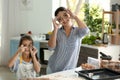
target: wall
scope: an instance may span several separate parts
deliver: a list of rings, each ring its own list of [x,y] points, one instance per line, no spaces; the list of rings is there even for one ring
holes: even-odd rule
[[[120,0],[110,0],[111,2],[111,4],[116,4],[116,3],[120,4]]]
[[[1,40],[0,53],[0,58],[1,56],[0,61],[0,65],[6,65],[8,61],[8,56],[9,58],[8,54],[9,50],[9,37],[8,39],[9,35],[7,35],[11,33],[9,33],[8,22],[8,13],[9,15],[8,8],[8,0],[0,0],[1,4],[1,11],[0,9],[1,13],[1,17],[2,15],[1,20],[1,27],[0,25],[1,29],[1,33],[0,37],[1,35]]]
[[[52,15],[52,0],[31,0],[33,1],[31,9],[27,9],[23,7],[20,6],[20,2],[18,2],[23,0],[1,0],[3,1],[2,6],[3,4],[3,12],[2,19],[3,17],[2,24],[3,22],[2,29],[2,45],[0,53],[0,56],[2,56],[0,59],[0,65],[6,65],[8,63],[10,51],[10,38],[14,36],[18,36],[22,33],[25,33],[30,30],[34,33],[32,34],[47,33],[49,31],[51,31],[52,25],[51,27],[52,22],[51,24],[52,18],[51,19]]]
[[[11,37],[14,36],[18,35],[22,33],[25,33],[30,30],[31,32],[32,30],[33,34],[46,33],[51,30],[51,26],[52,22],[51,24],[52,8],[52,0],[31,0],[32,2],[29,9],[29,6],[28,8],[21,6],[21,1],[23,0],[10,0],[9,3],[9,32]]]
[[[18,36],[19,34],[24,33],[30,30],[34,33],[33,34],[45,33],[51,30],[52,26],[51,20],[52,18],[52,13],[53,15],[52,11],[54,11],[56,9],[55,6],[57,2],[58,5],[59,1],[59,0],[31,0],[33,1],[32,8],[27,10],[25,9],[21,9],[20,2],[18,2],[23,0],[1,0],[4,1],[3,8],[3,13],[4,11],[3,17],[3,21],[4,25],[2,31],[3,35],[1,36],[5,38],[4,39],[2,38],[3,42],[2,40],[2,46],[3,46],[1,51],[2,51],[4,52],[0,54],[1,58],[0,63],[4,65],[5,64],[7,64],[7,62],[9,58],[8,59],[9,55],[8,57],[10,51],[9,50],[10,38],[14,36]],[[116,3],[116,2],[120,3],[120,0],[111,0],[111,2]],[[54,1],[58,1],[55,3]],[[85,0],[88,1],[90,0]]]
[[[3,27],[2,30],[2,45],[1,52],[2,54],[0,56],[0,65],[6,65],[10,57],[9,58],[10,48],[10,41],[11,37],[18,36],[22,33],[26,33],[27,31],[31,30],[33,34],[46,33],[52,30],[52,14],[53,14],[56,8],[56,5],[59,5],[59,0],[54,1],[52,0],[31,0],[32,2],[32,3],[28,9],[23,7],[20,3],[22,2],[19,2],[24,0],[2,0],[3,2],[3,21],[4,25],[1,27]],[[5,58],[6,56],[6,60]],[[53,8],[55,9],[52,9]],[[53,10],[53,13],[52,12]]]

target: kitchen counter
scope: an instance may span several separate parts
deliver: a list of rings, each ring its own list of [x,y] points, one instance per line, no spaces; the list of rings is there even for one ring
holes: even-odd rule
[[[101,54],[100,56],[99,52],[102,52],[106,54],[107,55],[108,55],[112,56],[112,60],[118,61],[117,60],[119,59],[120,49],[120,45],[113,44],[103,45],[105,44],[97,45],[92,45],[82,44],[81,47],[86,48],[87,48],[87,51],[89,49],[98,50],[98,59],[100,59]],[[89,51],[90,54],[92,51]]]
[[[40,41],[47,42],[47,41],[35,36],[32,36],[32,39],[35,41]],[[20,36],[18,37],[13,37],[10,39],[15,40],[20,40],[21,37]]]
[[[111,46],[112,47],[119,47],[120,45],[112,44],[107,44],[109,45],[105,44],[97,44],[93,45],[83,44],[81,46],[90,48],[97,49],[102,48],[106,48]]]
[[[86,79],[84,79],[83,77],[79,77],[77,73],[75,73],[75,71],[79,71],[82,70],[81,67],[78,67],[79,68],[71,69],[71,70],[61,71],[61,72],[52,73],[52,74],[44,75],[37,78],[45,78],[47,80],[48,79],[48,80],[86,80]],[[41,80],[42,80],[42,79]],[[43,80],[44,80],[44,79]]]
[[[103,52],[104,53],[107,55],[108,55],[112,56],[112,60],[118,61],[117,60],[119,59],[120,49],[120,45],[110,44],[106,45],[102,44],[92,45],[85,44],[81,44],[80,56],[79,54],[80,57],[81,55],[78,66],[82,63],[87,61],[87,57],[90,56],[95,58],[100,59],[101,54],[100,56],[99,52]],[[47,49],[48,47],[48,41],[46,40],[44,40],[38,37],[33,35],[32,37],[34,41],[38,43],[39,46],[42,50],[39,52],[44,53],[43,51],[45,51],[42,49]],[[11,40],[20,40],[20,37],[12,37]]]
[[[80,57],[83,53],[83,56],[80,58],[84,58],[82,62],[80,59],[81,63],[80,61],[79,66],[83,61],[87,61],[87,57],[90,56],[95,58],[100,59],[100,58],[101,54],[100,56],[99,52],[102,52],[106,54],[107,55],[111,55],[112,56],[112,60],[118,61],[117,60],[119,59],[120,49],[120,45],[110,44],[107,45],[103,44],[91,45],[85,44],[81,44]],[[34,41],[40,43],[40,48],[45,49],[49,48],[48,47],[48,43],[47,45],[48,41],[46,40],[44,40],[38,37],[33,35],[32,37]],[[19,37],[12,37],[11,40],[18,40],[21,38]],[[40,53],[42,51],[41,49]],[[84,55],[85,54],[87,55]]]
[[[63,71],[58,72],[46,75],[43,75],[39,77],[26,79],[21,79],[24,80],[86,80],[88,79],[78,76],[78,74],[74,71],[79,71],[83,69],[80,67],[77,68],[69,70]],[[115,80],[120,80],[120,79],[114,79]],[[113,79],[112,79],[112,80],[113,80]]]

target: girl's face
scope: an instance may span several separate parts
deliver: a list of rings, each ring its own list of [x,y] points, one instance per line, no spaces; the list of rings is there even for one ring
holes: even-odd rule
[[[25,48],[24,54],[28,55],[29,53],[30,55],[30,48],[32,48],[33,44],[32,46],[32,41],[28,40],[24,40],[22,43],[22,44]]]
[[[63,25],[64,26],[65,26],[69,25],[70,19],[70,15],[65,11],[60,11],[57,15],[56,17],[59,23]]]

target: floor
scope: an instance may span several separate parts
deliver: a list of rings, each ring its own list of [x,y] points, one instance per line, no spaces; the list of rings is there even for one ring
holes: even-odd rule
[[[0,67],[0,80],[17,80],[16,77],[15,73],[10,71],[9,68],[5,67]]]
[[[8,67],[6,67],[0,66],[0,80],[17,80],[15,73],[10,71]],[[45,69],[43,65],[43,69],[42,67],[41,70],[40,74],[37,74],[37,76],[43,75],[47,74],[45,73],[46,71],[46,67]]]

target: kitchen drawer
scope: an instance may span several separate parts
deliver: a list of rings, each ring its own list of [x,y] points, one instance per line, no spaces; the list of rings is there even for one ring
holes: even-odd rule
[[[40,42],[40,48],[48,48],[48,43],[46,42]]]

